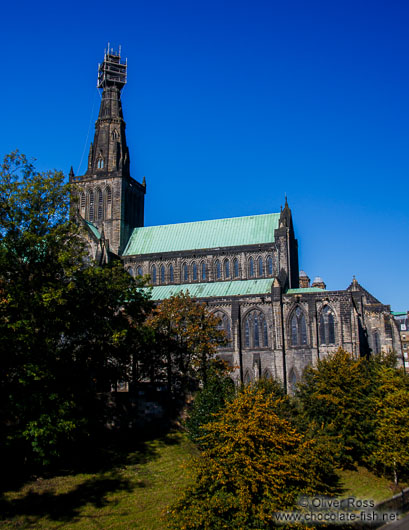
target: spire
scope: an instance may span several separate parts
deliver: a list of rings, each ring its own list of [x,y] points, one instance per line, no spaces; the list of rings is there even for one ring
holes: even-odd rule
[[[105,53],[103,63],[98,65],[98,76],[97,87],[102,90],[101,103],[98,117],[95,127],[94,140],[91,144],[89,153],[87,175],[102,176],[107,173],[125,176],[129,176],[129,152],[126,142],[125,130],[126,126],[123,117],[121,98],[121,92],[127,81],[127,62],[121,61],[120,50],[116,52],[108,45],[108,49]]]
[[[75,176],[74,174],[73,167],[71,166],[69,174],[69,180],[72,181],[73,181]]]
[[[292,233],[293,231],[292,214],[288,204],[287,195],[286,193],[285,196],[285,204],[284,208],[285,209],[281,208],[280,217],[280,227],[285,227],[289,228]]]

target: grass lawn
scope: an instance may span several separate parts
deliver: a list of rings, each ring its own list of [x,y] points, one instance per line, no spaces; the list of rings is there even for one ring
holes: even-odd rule
[[[360,499],[374,500],[377,503],[383,500],[385,500],[397,493],[393,488],[393,484],[390,479],[379,477],[375,475],[363,467],[359,467],[355,470],[341,471],[339,472],[341,480],[339,480],[344,491],[340,498],[353,497]],[[402,488],[406,486],[402,484]]]
[[[62,528],[105,529],[133,528],[150,530],[163,529],[164,525],[160,518],[164,509],[178,497],[190,480],[184,466],[196,453],[194,446],[181,433],[172,433],[162,438],[146,442],[142,450],[129,453],[125,461],[111,469],[92,473],[56,476],[46,479],[41,477],[18,490],[5,492],[0,502],[0,528],[26,528],[45,529]]]
[[[123,451],[120,455],[107,453],[105,469],[86,473],[64,474],[47,478],[40,478],[16,489],[4,492],[0,500],[0,528],[71,529],[120,529],[162,530],[165,526],[160,517],[166,507],[176,499],[190,481],[186,466],[197,453],[184,434],[173,432],[166,435],[143,443],[137,451]],[[342,491],[341,498],[351,497],[380,501],[393,495],[390,480],[377,477],[364,468],[359,468],[354,471],[340,471]]]

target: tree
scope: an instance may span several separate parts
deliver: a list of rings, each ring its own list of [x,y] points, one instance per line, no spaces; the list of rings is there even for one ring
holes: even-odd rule
[[[376,445],[369,461],[384,472],[393,474],[395,486],[397,486],[401,476],[409,473],[409,381],[403,370],[392,366],[387,366],[380,364],[378,368],[378,385],[375,397],[375,439]]]
[[[186,421],[186,426],[190,439],[200,447],[202,438],[206,433],[205,425],[211,422],[215,418],[216,414],[231,402],[235,395],[235,389],[233,381],[228,375],[231,370],[218,360],[210,367],[206,383],[196,394],[188,417]]]
[[[195,386],[198,380],[206,383],[209,364],[216,352],[218,346],[226,342],[225,332],[219,328],[219,319],[208,310],[205,304],[194,301],[188,294],[183,292],[163,301],[155,308],[147,323],[155,332],[157,346],[161,360],[162,369],[166,374],[168,390],[174,394],[182,393]]]
[[[331,457],[321,449],[317,451],[313,440],[306,441],[285,419],[279,417],[275,412],[281,401],[261,388],[255,388],[249,385],[226,407],[218,413],[215,420],[205,426],[206,433],[203,440],[205,449],[194,465],[196,483],[188,489],[179,501],[170,508],[168,522],[170,529],[272,528],[275,520],[275,511],[294,509],[300,495],[326,495],[334,493],[336,480],[330,467]]]
[[[355,461],[361,461],[370,453],[373,446],[373,422],[374,414],[372,394],[373,386],[370,363],[363,359],[355,359],[349,353],[339,349],[337,353],[318,362],[317,367],[310,367],[305,371],[304,378],[298,389],[297,396],[300,401],[305,420],[305,428],[312,424],[318,429],[324,429],[327,438],[332,441],[334,451],[337,455],[339,465],[344,466],[352,465]]]
[[[128,378],[132,347],[138,343],[140,325],[150,308],[147,296],[118,262],[103,268],[89,263],[79,227],[69,219],[70,188],[61,172],[54,171],[39,173],[25,156],[16,152],[5,157],[0,173],[0,365],[2,436],[1,442],[23,458],[30,460],[36,459],[45,463],[61,455],[66,447],[81,434],[89,434],[89,424],[95,417],[95,391],[108,389],[119,378]]]

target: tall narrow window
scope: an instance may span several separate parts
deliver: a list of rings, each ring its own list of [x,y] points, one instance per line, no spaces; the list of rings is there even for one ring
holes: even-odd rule
[[[97,191],[97,199],[98,203],[97,218],[98,220],[102,220],[103,218],[103,197],[101,189],[98,188]]]
[[[221,279],[221,265],[219,260],[217,260],[216,263],[216,277],[217,279]]]
[[[376,355],[381,353],[381,346],[380,341],[379,334],[376,330],[373,334],[372,338],[373,340],[373,353],[376,354]]]
[[[85,193],[83,191],[80,196],[80,204],[81,214],[84,218],[85,217],[86,199]]]
[[[94,221],[94,193],[91,189],[89,192],[89,221]]]
[[[267,323],[265,319],[264,318],[262,323],[263,329],[263,346],[266,347],[268,346],[268,336]]]
[[[319,323],[319,332],[320,340],[321,344],[329,344],[327,345],[335,344],[335,324],[333,312],[331,308],[327,305],[325,305],[321,312]]]
[[[163,264],[160,269],[160,280],[161,284],[164,284],[165,282],[165,268]]]
[[[229,278],[230,276],[230,264],[229,260],[225,260],[224,264],[224,268],[225,278]]]
[[[267,261],[267,274],[270,276],[274,275],[273,274],[273,261],[271,256],[268,256]]]
[[[254,277],[254,261],[252,257],[250,257],[249,264],[249,275],[250,277]]]
[[[259,327],[258,314],[256,313],[254,314],[253,323],[253,345],[254,347],[258,347],[259,345]]]
[[[263,276],[263,262],[261,257],[259,257],[258,260],[258,276]]]
[[[108,219],[110,219],[112,215],[112,195],[111,188],[108,186],[106,189],[105,194],[106,192],[106,214],[105,218]]]
[[[143,275],[142,268],[143,267],[139,266],[137,268],[137,274],[138,276],[142,276]]]
[[[186,263],[184,263],[183,266],[183,281],[186,282],[188,281],[188,267]]]
[[[233,274],[236,279],[239,275],[239,265],[238,260],[239,259],[235,258],[233,264]]]
[[[170,264],[169,269],[169,279],[170,283],[173,283],[174,281],[174,269],[172,264]]]
[[[103,169],[104,167],[104,162],[103,158],[99,158],[97,164],[97,168],[99,169]]]
[[[294,370],[292,368],[291,370],[288,377],[290,392],[293,393],[295,392],[297,384],[297,378]]]
[[[207,277],[206,264],[207,263],[203,262],[201,264],[201,278],[202,280],[206,280]]]
[[[307,333],[305,317],[303,312],[298,305],[293,314],[291,320],[291,344],[294,346],[301,346],[307,344]]]
[[[193,277],[193,281],[197,281],[198,280],[198,276],[197,265],[195,261],[192,266]]]
[[[154,264],[152,267],[152,283],[155,284],[156,284],[157,280],[157,272],[156,267]]]
[[[231,345],[232,336],[231,333],[231,326],[229,317],[223,312],[221,311],[217,311],[213,314],[220,319],[220,321],[217,327],[220,330],[224,330],[228,343],[227,345]]]
[[[262,311],[252,310],[246,315],[244,322],[244,327],[245,333],[244,338],[245,346],[255,348],[264,347],[268,347],[268,336],[266,320],[264,315]]]
[[[250,347],[250,322],[248,317],[245,321],[245,345],[246,347]]]

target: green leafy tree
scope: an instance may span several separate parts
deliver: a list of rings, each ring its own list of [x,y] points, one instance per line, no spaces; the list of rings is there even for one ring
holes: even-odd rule
[[[229,376],[230,370],[222,363],[217,361],[210,367],[206,383],[196,394],[188,417],[186,421],[186,426],[190,439],[200,447],[202,439],[206,432],[204,426],[213,420],[218,412],[230,403],[235,395],[235,389],[233,381]]]
[[[107,267],[96,267],[89,263],[79,227],[69,219],[70,191],[62,173],[55,171],[39,173],[25,156],[16,152],[5,157],[0,172],[0,406],[2,445],[27,460],[35,459],[46,463],[60,456],[71,442],[89,431],[89,422],[95,418],[95,391],[109,389],[114,381],[128,377],[132,348],[139,340],[139,323],[144,320],[150,305],[136,282],[117,264]]]
[[[326,440],[331,442],[340,466],[350,466],[356,461],[362,461],[373,449],[374,414],[373,397],[373,377],[371,364],[363,359],[355,359],[349,353],[339,349],[337,353],[318,362],[317,367],[309,367],[305,372],[303,381],[298,388],[297,397],[300,402],[306,431],[312,429],[314,438],[320,431]]]
[[[333,471],[329,464],[332,457],[321,448],[317,449],[313,440],[305,440],[284,418],[280,418],[274,411],[281,406],[280,400],[261,388],[247,386],[229,405],[219,412],[214,420],[205,426],[204,450],[194,464],[196,481],[169,510],[168,523],[170,529],[231,529],[270,528],[275,526],[275,512],[282,510],[290,510],[296,507],[299,495],[328,495],[334,493],[336,481]]]
[[[407,476],[409,472],[409,379],[402,369],[398,369],[394,367],[380,364],[378,368],[378,385],[375,397],[375,438],[376,446],[370,457],[370,462],[379,468],[385,473],[389,473],[393,475],[396,487],[402,476]]]
[[[148,325],[155,331],[156,353],[155,358],[162,361],[156,364],[156,369],[165,375],[169,391],[174,394],[182,394],[187,390],[193,389],[199,380],[206,384],[209,366],[217,350],[218,346],[226,342],[225,332],[219,328],[220,320],[207,309],[206,305],[192,300],[188,293],[183,292],[163,301],[155,308],[148,320]]]

